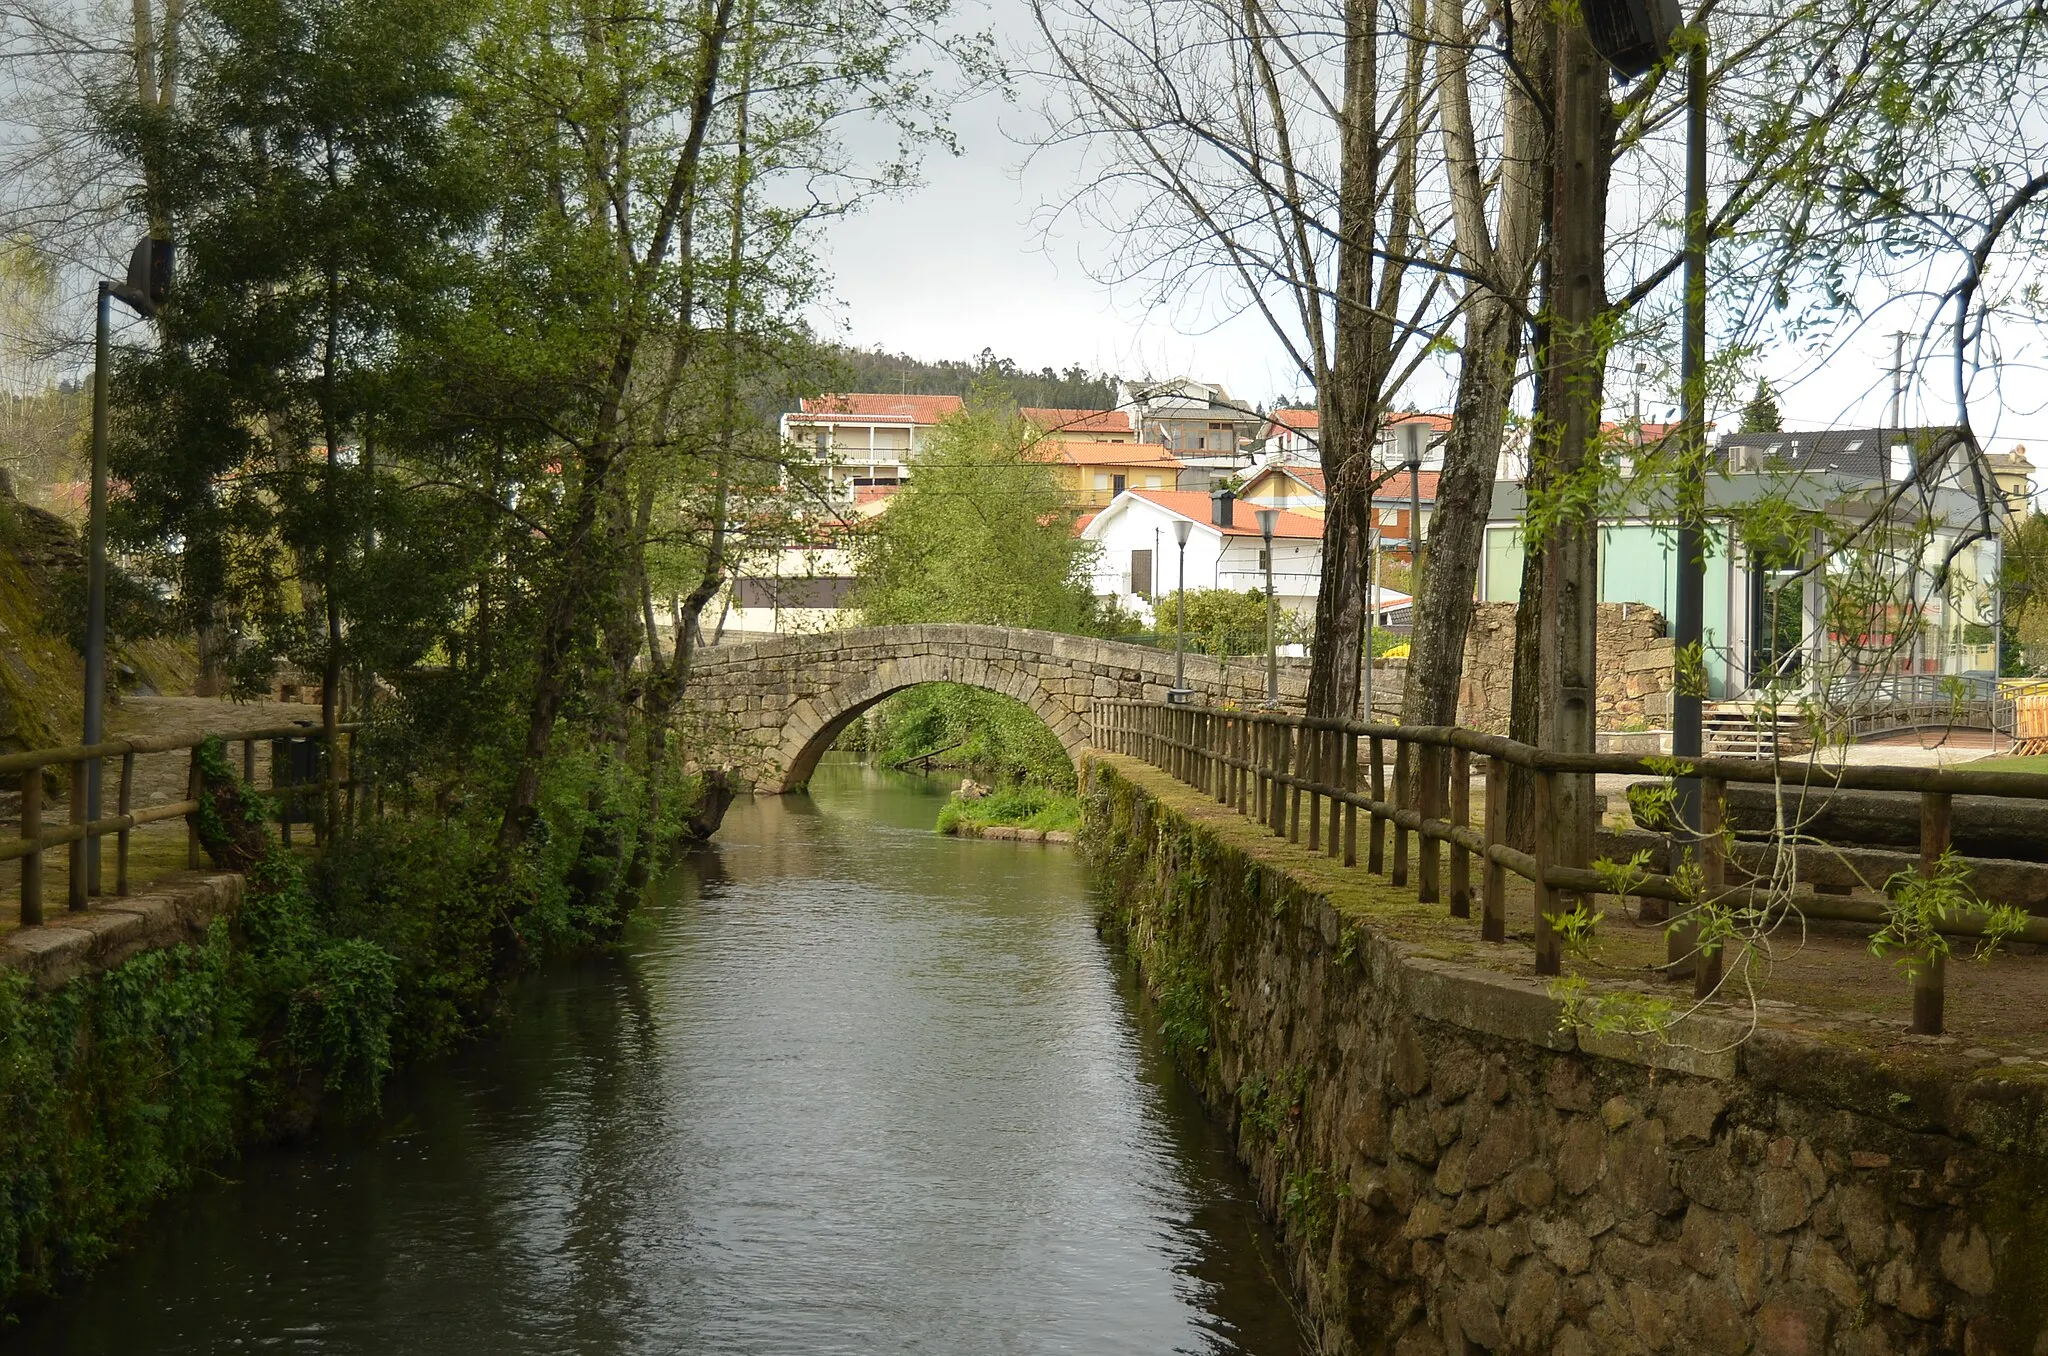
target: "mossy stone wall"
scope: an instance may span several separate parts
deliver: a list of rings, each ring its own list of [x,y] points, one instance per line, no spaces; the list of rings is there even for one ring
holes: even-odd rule
[[[1721,1053],[1650,1049],[1559,1028],[1557,1003],[1532,982],[1441,956],[1355,902],[1303,884],[1261,830],[1129,759],[1094,757],[1085,773],[1083,846],[1103,880],[1103,925],[1137,963],[1180,1064],[1230,1130],[1273,1218],[1323,1351],[1421,1353],[1953,1353],[2048,1356],[2048,1068],[1985,1074],[1929,1058],[1903,1061],[1769,1027]]]

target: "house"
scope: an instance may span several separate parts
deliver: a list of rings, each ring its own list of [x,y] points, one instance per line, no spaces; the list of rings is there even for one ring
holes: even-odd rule
[[[1323,470],[1273,461],[1254,471],[1239,493],[1240,499],[1255,506],[1272,507],[1320,518],[1325,516],[1325,480]],[[1396,470],[1374,493],[1375,528],[1382,549],[1404,560],[1411,549],[1411,481],[1406,470]],[[1422,532],[1427,538],[1440,472],[1427,470],[1418,472]]]
[[[2032,510],[2034,489],[2031,474],[2034,469],[2023,444],[2006,451],[1986,453],[1984,458],[2006,500],[2009,511],[2016,515],[2024,515]]]
[[[894,488],[907,478],[911,464],[940,420],[963,409],[962,397],[854,393],[803,398],[797,411],[783,414],[779,428],[785,444],[798,444],[811,449],[818,463],[829,466],[829,482],[834,500],[851,502],[857,489],[875,487]]]
[[[1149,620],[1153,599],[1173,593],[1184,582],[1188,589],[1262,590],[1265,586],[1266,548],[1253,507],[1240,503],[1228,490],[1211,493],[1182,490],[1128,489],[1087,522],[1079,535],[1099,546],[1094,588],[1097,595],[1115,598],[1130,612]],[[1293,512],[1278,513],[1271,560],[1276,601],[1307,620],[1313,618],[1321,570],[1322,524],[1319,519]],[[1179,520],[1192,524],[1184,558],[1177,545],[1174,525]]]
[[[813,634],[852,626],[856,615],[850,604],[856,581],[852,554],[845,546],[845,536],[852,522],[819,524],[808,542],[784,546],[760,559],[736,563],[721,603],[707,610],[706,626],[716,614],[718,643],[733,644],[777,634]]]
[[[1249,466],[1252,456],[1250,449],[1266,420],[1260,414],[1232,400],[1221,385],[1182,378],[1117,384],[1117,406],[1130,420],[1138,441],[1161,446],[1182,463],[1179,489],[1206,492],[1215,481],[1231,478]]]
[[[1068,501],[1079,507],[1102,508],[1128,489],[1173,489],[1185,465],[1160,445],[1131,442],[1078,442],[1048,437],[1032,446],[1030,454],[1049,462]]]
[[[1268,456],[1285,462],[1306,465],[1319,465],[1319,446],[1320,414],[1316,409],[1276,408],[1270,414],[1260,436]]]
[[[1719,520],[1705,560],[1704,637],[1709,698],[1730,699],[1806,672],[1835,679],[1866,664],[1865,655],[1886,652],[1889,635],[1836,635],[1824,622],[1824,572],[1840,572],[1848,563],[1815,561],[1811,544],[1794,543],[1784,559],[1760,558],[1727,526],[1734,510],[1770,496],[1847,521],[1873,520],[1888,512],[1908,531],[1924,517],[1934,525],[1933,538],[1920,561],[1902,561],[1896,578],[1900,605],[1919,612],[1918,638],[1902,654],[1886,653],[1884,671],[1988,679],[1995,669],[2000,533],[1959,547],[1981,514],[1959,457],[1951,457],[1929,485],[1902,490],[1920,453],[1942,430],[1863,429],[1726,435],[1715,450],[1719,468],[1707,483],[1708,513]],[[1674,619],[1679,561],[1668,490],[1646,489],[1599,525],[1599,601],[1646,604]],[[1483,601],[1514,601],[1519,598],[1523,558],[1520,524],[1526,499],[1520,483],[1496,482],[1484,543],[1478,592]],[[1935,570],[1953,553],[1948,589],[1938,586]],[[2008,511],[2000,495],[1993,511]]]

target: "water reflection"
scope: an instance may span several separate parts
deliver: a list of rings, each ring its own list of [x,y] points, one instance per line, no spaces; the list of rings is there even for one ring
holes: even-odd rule
[[[1131,1013],[1130,996],[1090,925],[1081,871],[1070,852],[1033,845],[942,840],[929,831],[944,791],[932,783],[827,762],[810,797],[740,803],[712,851],[677,870],[661,903],[638,919],[626,959],[568,967],[524,985],[508,1036],[398,1089],[390,1125],[302,1150],[259,1155],[155,1219],[136,1252],[75,1293],[33,1315],[8,1346],[44,1352],[195,1352],[257,1347],[315,1352],[1039,1353],[1298,1352],[1298,1337],[1242,1189],[1216,1139]]]

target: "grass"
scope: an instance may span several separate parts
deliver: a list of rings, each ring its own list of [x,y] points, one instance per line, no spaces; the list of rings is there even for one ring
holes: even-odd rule
[[[1080,824],[1080,803],[1078,797],[1026,785],[1003,788],[979,799],[968,800],[954,794],[941,809],[936,826],[938,832],[948,834],[998,825],[1028,828],[1037,830],[1076,832]]]
[[[1971,771],[1981,770],[2020,773],[2048,773],[2048,754],[2016,757],[2003,757],[1974,760],[1958,766]]]

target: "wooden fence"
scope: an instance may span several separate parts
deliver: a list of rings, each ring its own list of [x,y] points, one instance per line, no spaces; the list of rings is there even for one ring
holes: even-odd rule
[[[138,738],[0,755],[0,778],[18,782],[21,804],[16,838],[0,841],[0,861],[20,860],[20,926],[38,926],[44,921],[45,854],[62,846],[69,849],[67,894],[69,910],[85,910],[92,896],[102,893],[87,866],[87,842],[111,836],[115,839],[113,894],[128,895],[130,840],[133,830],[158,822],[187,817],[187,866],[200,865],[199,835],[190,820],[200,806],[200,745],[219,737],[229,749],[240,743],[244,784],[255,786],[258,744],[288,742],[317,748],[325,737],[320,727],[294,724],[171,738]],[[137,805],[137,756],[166,754],[191,751],[183,799]],[[270,794],[278,800],[284,842],[290,845],[294,801],[310,797],[324,800],[329,788],[354,790],[336,759],[320,757],[318,773],[310,780],[278,779],[274,767]],[[87,780],[95,763],[104,771],[110,762],[118,765],[113,815],[88,821]],[[44,824],[45,776],[47,768],[63,768],[68,781],[69,821],[52,827]],[[342,725],[351,756],[358,725]],[[322,831],[322,819],[317,810],[311,818],[317,842]]]
[[[1700,832],[1670,835],[1673,862],[1690,855],[1698,865],[1695,885],[1667,872],[1602,873],[1591,860],[1550,860],[1545,833],[1535,835],[1536,851],[1525,851],[1503,840],[1509,768],[1526,768],[1534,782],[1536,823],[1548,819],[1562,777],[1601,774],[1663,776],[1671,764],[1628,754],[1565,754],[1457,727],[1426,727],[1107,699],[1093,704],[1096,745],[1142,759],[1289,839],[1357,866],[1360,810],[1367,815],[1366,867],[1405,887],[1413,873],[1420,901],[1446,901],[1453,917],[1470,917],[1473,904],[1472,861],[1479,860],[1480,936],[1495,944],[1506,940],[1506,873],[1513,872],[1533,887],[1536,974],[1561,974],[1563,938],[1556,921],[1578,900],[1617,892],[1642,899],[1669,927],[1668,969],[1693,975],[1695,996],[1706,997],[1719,988],[1722,948],[1700,935],[1701,905],[1768,916],[1791,907],[1787,895],[1727,880],[1726,789],[1729,783],[1779,783],[1788,770],[1771,762],[1721,758],[1692,760],[1688,771],[1700,784]],[[1950,845],[1950,805],[1955,794],[2048,800],[2048,775],[1988,771],[1797,764],[1790,772],[1809,788],[1914,792],[1920,796],[1920,870],[1930,875]],[[1938,1035],[1943,1025],[1944,964],[1938,951],[1925,957],[1913,976],[1913,1032]],[[1808,917],[1882,926],[1889,915],[1881,902],[1802,894],[1796,907]],[[1933,924],[1947,936],[1983,936],[1987,918],[1978,911],[1957,911]],[[1474,827],[1470,791],[1473,758],[1485,759],[1483,815]],[[2029,917],[2017,940],[2048,945],[2048,918]]]

